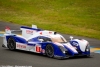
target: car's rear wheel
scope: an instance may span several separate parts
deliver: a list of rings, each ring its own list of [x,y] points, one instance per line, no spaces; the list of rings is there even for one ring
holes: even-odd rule
[[[10,37],[8,40],[8,44],[7,45],[10,50],[15,50],[16,48],[16,43],[14,39],[15,38]]]
[[[46,46],[46,55],[49,57],[54,57],[54,50],[53,46],[49,44],[49,45]]]

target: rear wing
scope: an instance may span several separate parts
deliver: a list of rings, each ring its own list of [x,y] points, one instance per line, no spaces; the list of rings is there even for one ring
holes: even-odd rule
[[[24,26],[22,26],[21,25],[20,30],[22,30],[22,36],[26,38],[28,38],[36,33],[37,32],[42,30],[40,29],[38,29],[36,25],[32,25],[32,28]]]
[[[21,30],[11,30],[10,27],[6,26],[5,31],[6,34],[9,34],[21,32]]]

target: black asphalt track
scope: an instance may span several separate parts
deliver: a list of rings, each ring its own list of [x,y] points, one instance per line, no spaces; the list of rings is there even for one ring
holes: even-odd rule
[[[7,49],[0,47],[0,67],[4,67],[5,65],[5,67],[10,66],[15,67],[19,66],[19,67],[23,66],[38,67],[100,67],[100,54],[96,53],[91,53],[91,57],[90,58],[80,57],[76,57],[63,60],[53,59],[55,58],[49,58],[45,56],[38,54],[37,54],[30,52],[22,51],[18,50],[14,51],[11,51]],[[10,26],[12,30],[13,29],[19,29],[20,27],[20,25],[10,23],[0,22],[0,31],[4,31],[5,27],[6,26]],[[80,39],[82,38],[86,39],[90,42],[91,46],[95,47],[99,47],[100,49],[100,40],[88,38],[84,37],[74,36],[74,38],[80,38]],[[69,40],[69,36],[71,35],[67,35],[63,34],[64,37]],[[0,45],[2,45],[3,40],[1,36],[0,39]]]

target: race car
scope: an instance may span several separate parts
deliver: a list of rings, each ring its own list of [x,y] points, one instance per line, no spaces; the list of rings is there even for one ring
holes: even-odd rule
[[[20,30],[10,30],[10,29],[8,26],[5,30],[5,33],[3,37],[3,43],[2,47],[5,47],[10,49],[11,50],[17,50],[15,49],[19,50],[30,51],[30,52],[39,53],[45,55],[49,56],[47,57],[63,58],[67,58],[77,56],[84,56],[89,57],[90,55],[90,46],[88,41],[84,39],[75,39],[71,36],[70,35],[70,40],[68,41],[60,34],[54,31],[44,30],[42,30],[38,28],[37,27],[36,25],[32,25],[32,29],[31,27],[23,26],[20,27]],[[22,33],[20,34],[16,34],[13,32],[17,32],[15,31],[19,31]]]

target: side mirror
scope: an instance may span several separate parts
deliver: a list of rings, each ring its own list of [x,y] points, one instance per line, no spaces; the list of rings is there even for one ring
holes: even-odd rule
[[[73,36],[70,36],[70,39],[73,40]]]

